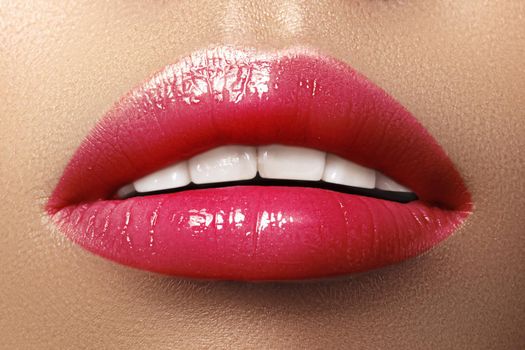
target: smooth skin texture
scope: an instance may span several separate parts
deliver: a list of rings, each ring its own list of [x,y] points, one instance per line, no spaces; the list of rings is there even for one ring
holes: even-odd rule
[[[2,194],[0,244],[0,325],[3,348],[227,348],[466,349],[517,349],[525,346],[525,154],[525,64],[525,4],[522,0],[478,1],[434,0],[412,1],[133,1],[63,1],[3,2],[0,14],[0,190]],[[337,280],[292,284],[257,284],[179,280],[124,267],[94,256],[69,242],[45,220],[44,205],[72,154],[93,125],[121,95],[162,67],[195,50],[223,43],[267,49],[304,45],[344,60],[383,88],[413,112],[443,146],[465,178],[474,200],[475,211],[461,230],[428,254],[392,267]]]

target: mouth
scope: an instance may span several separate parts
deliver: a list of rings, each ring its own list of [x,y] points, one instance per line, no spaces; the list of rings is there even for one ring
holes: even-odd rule
[[[142,85],[130,91],[107,113],[83,141],[66,167],[46,206],[46,210],[61,231],[74,242],[100,256],[136,268],[183,277],[240,280],[289,280],[326,277],[361,272],[396,263],[424,253],[452,234],[472,211],[471,197],[459,173],[438,143],[406,108],[365,77],[340,61],[299,49],[268,53],[224,47],[197,52],[163,69]]]

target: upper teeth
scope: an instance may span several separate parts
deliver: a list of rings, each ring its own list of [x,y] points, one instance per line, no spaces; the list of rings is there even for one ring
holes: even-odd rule
[[[243,146],[233,146],[225,146],[216,148],[196,156],[189,160],[189,171],[191,179],[194,183],[199,184],[244,180],[255,178],[257,171],[257,150],[255,147]]]
[[[323,176],[323,181],[356,187],[369,188],[374,188],[376,181],[376,172],[372,169],[361,166],[332,154],[327,154],[325,170]]]
[[[412,192],[388,177],[372,169],[361,166],[338,156],[307,148],[278,145],[272,145],[255,147],[236,145],[229,145],[216,148],[198,155],[188,160],[167,167],[146,176],[133,182],[133,189],[128,184],[119,190],[118,195],[122,197],[134,190],[141,193],[177,188],[185,186],[192,182],[196,184],[203,184],[253,179],[258,174],[263,178],[318,181],[322,180],[326,182],[370,189],[374,188],[391,191],[402,192]]]
[[[165,168],[144,177],[138,180],[133,183],[134,187],[137,192],[146,192],[162,190],[186,186],[191,182],[190,176],[188,172],[188,166],[187,161],[184,161]]]
[[[281,179],[320,181],[322,177],[325,166],[326,153],[320,151],[306,148],[276,145],[258,147],[258,168],[260,176],[264,178]]]

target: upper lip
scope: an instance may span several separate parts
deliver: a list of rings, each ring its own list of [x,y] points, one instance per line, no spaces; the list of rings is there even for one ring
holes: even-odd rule
[[[79,148],[66,168],[47,205],[48,213],[69,219],[73,208],[109,200],[118,188],[166,165],[180,161],[212,148],[227,144],[261,145],[266,144],[284,144],[314,148],[333,153],[370,168],[380,171],[406,185],[416,192],[423,206],[450,214],[450,229],[426,247],[404,255],[416,255],[449,234],[471,208],[470,196],[459,173],[440,146],[409,112],[385,92],[345,64],[332,58],[315,55],[304,49],[287,50],[276,53],[260,53],[250,50],[222,47],[195,53],[176,64],[167,66],[148,81],[123,97],[96,126]],[[130,264],[152,270],[196,276],[257,279],[314,277],[320,274],[307,272],[280,274],[265,273],[222,274],[203,271],[203,266],[195,274],[137,263]],[[402,254],[391,261],[374,261],[367,268],[399,260],[406,257]],[[130,259],[108,256],[125,263]],[[348,273],[357,270],[348,267]]]

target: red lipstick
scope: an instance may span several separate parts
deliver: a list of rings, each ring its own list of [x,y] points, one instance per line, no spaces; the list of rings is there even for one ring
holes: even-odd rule
[[[68,164],[46,207],[56,224],[70,239],[96,254],[133,267],[173,275],[200,278],[248,280],[274,280],[314,278],[359,272],[395,263],[423,253],[450,235],[472,210],[471,198],[460,175],[449,158],[430,134],[404,107],[362,75],[338,60],[297,50],[267,53],[223,47],[197,52],[160,71],[144,84],[130,91],[102,119],[82,143]],[[411,188],[419,199],[408,204],[317,188],[277,186],[236,186],[191,190],[122,199],[113,198],[118,189],[149,173],[216,147],[230,144],[253,145],[279,144],[306,147],[328,152],[381,172]]]

